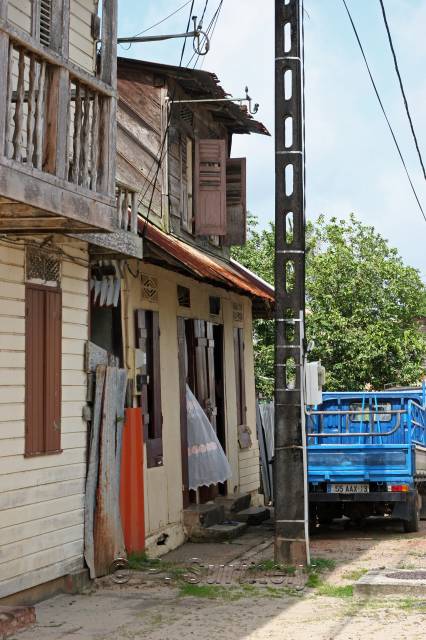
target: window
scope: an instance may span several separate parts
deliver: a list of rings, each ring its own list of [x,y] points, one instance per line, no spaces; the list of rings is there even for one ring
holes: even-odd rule
[[[179,285],[177,287],[177,292],[178,304],[180,307],[189,308],[191,307],[190,289],[186,287]]]
[[[219,316],[221,311],[221,301],[220,297],[213,296],[209,296],[209,313],[212,315]]]
[[[245,381],[244,345],[244,336],[242,328],[234,328],[234,350],[235,372],[236,385],[237,405],[237,422],[238,426],[245,425],[246,421],[246,404]]]
[[[142,366],[140,370],[140,379],[138,383],[141,392],[140,397],[140,402],[142,410],[147,456],[147,468],[160,467],[163,463],[162,423],[161,392],[159,312],[140,309],[136,311],[136,345],[142,352]]]
[[[25,454],[29,456],[49,453],[60,452],[61,426],[61,311],[62,305],[60,288],[28,283],[26,287],[26,382],[25,405]]]

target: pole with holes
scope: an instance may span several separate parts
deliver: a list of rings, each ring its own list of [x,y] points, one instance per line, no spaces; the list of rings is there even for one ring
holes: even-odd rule
[[[301,26],[302,22],[301,0],[275,0],[275,59],[276,214],[275,218],[276,240],[275,254],[276,330],[275,371],[275,450],[274,454],[275,496],[275,558],[277,562],[289,564],[305,564],[309,562],[304,444],[303,439],[303,348],[305,297],[305,226],[304,181],[303,74]]]

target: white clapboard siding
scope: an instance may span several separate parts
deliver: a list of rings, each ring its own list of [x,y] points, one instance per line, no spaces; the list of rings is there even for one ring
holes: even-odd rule
[[[67,465],[60,467],[50,468],[48,476],[43,469],[32,470],[18,473],[12,473],[2,477],[2,490],[6,492],[24,488],[29,488],[51,483],[64,482],[70,479],[85,478],[86,466],[84,463]]]
[[[65,513],[33,521],[30,526],[25,527],[20,524],[12,527],[4,528],[0,529],[0,548],[3,552],[5,545],[10,545],[29,538],[51,532],[56,532],[62,529],[76,525],[81,525],[83,514],[83,509],[77,509]]]
[[[20,558],[24,558],[43,551],[52,549],[57,543],[58,531],[50,531],[40,535],[12,543],[0,547],[0,572],[1,574],[3,564],[8,564],[12,561]],[[73,526],[65,527],[59,522],[62,544],[80,541],[83,535],[83,530],[84,526],[81,522]]]
[[[32,0],[9,0],[8,7],[8,15],[7,13],[8,20],[25,31],[29,34],[31,33],[31,6]]]
[[[12,509],[6,511],[8,517],[0,520],[0,530],[3,524],[5,528],[18,524],[27,525],[30,531],[32,522],[39,519],[48,519],[50,516],[65,513],[71,510],[80,509],[84,506],[84,496],[80,494],[75,494],[70,496],[62,497],[58,499]],[[0,512],[0,519],[4,515]]]
[[[72,61],[80,66],[93,73],[95,65],[95,44],[91,35],[91,15],[96,11],[95,2],[92,0],[71,0],[70,5],[70,37],[69,56]]]
[[[86,401],[86,376],[84,370],[84,350],[88,335],[88,255],[86,243],[64,238],[62,246],[63,251],[61,284],[63,304],[62,315],[62,396],[61,441],[62,453],[43,456],[25,457],[25,254],[24,245],[9,247],[0,243],[0,598],[58,577],[82,566],[84,488],[86,472],[87,427],[81,416]],[[92,7],[92,2],[81,0],[83,6]]]
[[[61,562],[52,563],[37,570],[38,571],[30,570],[27,572],[0,583],[0,598],[4,596],[31,588],[48,581],[50,581],[83,568],[83,561],[81,549],[79,548],[74,556],[68,557],[68,549],[64,549],[64,558]]]

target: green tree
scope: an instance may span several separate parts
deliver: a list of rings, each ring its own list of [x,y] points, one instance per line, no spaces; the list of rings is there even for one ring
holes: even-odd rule
[[[388,383],[401,384],[413,384],[421,378],[426,350],[426,341],[419,328],[418,319],[426,315],[426,289],[417,270],[405,264],[395,249],[372,227],[364,224],[351,215],[348,221],[321,217],[307,228],[307,241],[308,251],[306,281],[307,301],[307,337],[314,341],[315,347],[309,358],[321,360],[327,371],[327,390],[362,390],[368,383],[378,390]],[[256,220],[251,219],[251,232],[246,246],[234,250],[234,257],[273,284],[274,242],[274,229],[272,225],[267,230],[257,231]],[[256,375],[258,388],[266,397],[271,397],[273,386],[273,322],[257,321],[255,325]]]

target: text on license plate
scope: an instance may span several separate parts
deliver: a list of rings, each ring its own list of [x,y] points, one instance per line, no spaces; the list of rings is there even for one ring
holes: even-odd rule
[[[369,484],[350,484],[341,483],[337,484],[330,484],[330,493],[339,493],[343,494],[354,493],[369,493]]]

